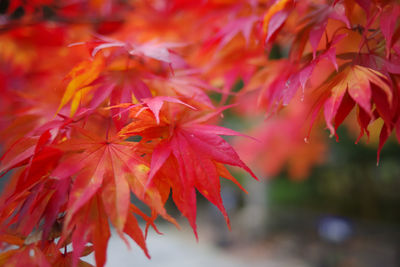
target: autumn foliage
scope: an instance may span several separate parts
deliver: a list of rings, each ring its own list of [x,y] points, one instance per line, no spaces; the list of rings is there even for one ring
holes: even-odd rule
[[[322,137],[324,133],[316,128],[326,127],[332,136],[337,136],[336,130],[345,120],[360,127],[359,140],[372,129],[379,132],[378,158],[384,144],[394,131],[400,141],[400,105],[399,101],[400,71],[400,5],[397,1],[359,0],[301,0],[210,0],[206,1],[162,0],[125,1],[95,0],[66,1],[62,0],[2,1],[0,7],[0,138],[4,153],[1,158],[0,175],[11,176],[1,196],[0,217],[1,265],[18,266],[41,266],[88,265],[79,258],[94,252],[97,267],[105,264],[111,225],[123,240],[132,239],[148,254],[145,238],[149,226],[157,230],[154,220],[159,216],[174,224],[178,223],[166,212],[165,203],[170,197],[196,234],[196,191],[219,209],[229,225],[229,220],[220,196],[220,177],[240,185],[227,169],[227,165],[241,168],[257,179],[235,151],[221,136],[240,136],[236,147],[268,175],[274,175],[288,163],[290,174],[297,179],[306,177],[312,165],[321,162],[326,149]],[[223,111],[229,108],[243,118],[263,117],[249,133],[255,140],[230,129],[215,125],[223,119]],[[147,215],[131,202],[132,193],[152,211]],[[138,215],[147,223],[142,230],[137,220]],[[244,85],[236,90],[239,81]],[[211,95],[220,96],[217,102]]]

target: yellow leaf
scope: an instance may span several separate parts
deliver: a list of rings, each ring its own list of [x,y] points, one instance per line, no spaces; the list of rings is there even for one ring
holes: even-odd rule
[[[99,55],[95,57],[93,61],[85,61],[81,63],[77,66],[69,73],[67,77],[71,79],[62,98],[61,102],[58,108],[57,113],[73,98],[78,90],[85,87],[96,79],[104,68],[104,59],[100,53]],[[71,113],[74,113],[71,108]],[[73,104],[76,105],[76,103]]]
[[[291,4],[293,0],[278,0],[270,7],[264,16],[263,21],[263,30],[264,36],[267,36],[268,31],[269,23],[273,15],[274,15],[280,11],[284,10],[286,8]]]
[[[93,87],[94,86],[87,86],[89,87],[85,87],[80,90],[77,91],[75,95],[74,95],[71,103],[70,114],[71,118],[74,115],[78,108],[81,103],[82,100],[88,93]]]

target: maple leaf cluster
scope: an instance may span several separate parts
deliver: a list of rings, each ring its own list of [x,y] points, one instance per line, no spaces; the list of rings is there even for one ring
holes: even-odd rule
[[[150,0],[138,1],[80,0],[74,1],[48,0],[22,1],[1,1],[0,10],[0,139],[5,152],[1,158],[0,175],[11,175],[0,199],[1,246],[0,263],[18,266],[86,265],[80,258],[93,252],[97,266],[104,266],[111,225],[127,244],[130,236],[148,256],[145,239],[149,226],[158,231],[154,221],[159,216],[176,225],[176,221],[166,212],[165,203],[170,197],[196,234],[196,191],[219,209],[229,224],[220,193],[220,176],[240,186],[225,165],[242,168],[256,178],[231,146],[221,136],[242,136],[238,132],[216,125],[230,102],[236,103],[235,109],[241,117],[269,114],[275,117],[258,124],[251,134],[258,139],[239,146],[269,175],[275,174],[288,162],[293,177],[301,178],[307,176],[311,166],[321,161],[326,150],[321,135],[310,130],[312,126],[321,127],[323,118],[332,136],[347,117],[356,121],[361,128],[360,139],[365,132],[369,136],[369,126],[381,120],[379,151],[395,129],[400,140],[399,99],[400,49],[399,4],[395,1],[358,0],[354,1],[232,0],[184,1]],[[147,206],[151,212],[147,214],[130,201],[132,194]],[[218,104],[210,98],[210,93],[222,95]],[[136,217],[140,217],[147,223],[143,232]],[[238,92],[232,90],[239,81],[244,85]],[[277,48],[280,54],[276,60],[272,55]]]

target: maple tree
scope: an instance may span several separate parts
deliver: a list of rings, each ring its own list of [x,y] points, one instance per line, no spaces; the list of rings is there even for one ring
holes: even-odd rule
[[[400,67],[400,3],[388,0],[304,0],[210,0],[206,1],[158,0],[131,1],[91,0],[65,1],[61,0],[3,1],[0,5],[0,136],[4,152],[1,158],[0,173],[11,176],[2,194],[0,203],[1,245],[0,263],[15,266],[88,265],[79,258],[94,252],[97,267],[105,265],[111,224],[124,241],[129,236],[148,254],[145,238],[149,226],[158,231],[154,221],[159,216],[177,225],[164,206],[170,196],[182,215],[187,218],[196,236],[196,190],[219,209],[230,225],[220,194],[220,177],[230,180],[244,190],[227,169],[225,165],[240,167],[257,179],[235,151],[221,136],[240,136],[239,150],[252,155],[267,175],[276,174],[287,161],[294,178],[306,178],[311,166],[320,162],[326,149],[320,132],[310,128],[326,126],[333,137],[346,118],[359,125],[360,133],[358,140],[372,129],[380,132],[378,154],[393,131],[400,141],[400,107],[399,103]],[[250,135],[256,137],[255,141],[235,131],[217,125],[227,107],[236,110],[240,117],[247,118],[267,114],[269,118],[257,124]],[[146,214],[129,201],[132,193],[152,211]],[[143,233],[137,221],[137,215],[147,223]],[[239,80],[244,86],[238,91],[233,91]],[[220,95],[220,101],[212,100],[211,93]]]

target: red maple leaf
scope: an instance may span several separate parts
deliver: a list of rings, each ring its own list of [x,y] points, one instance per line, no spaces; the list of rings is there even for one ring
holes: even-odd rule
[[[206,124],[212,117],[218,115],[220,111],[200,116],[195,114],[185,107],[168,110],[168,105],[162,112],[159,123],[155,122],[153,113],[148,110],[142,111],[140,116],[136,116],[138,108],[131,110],[131,117],[135,120],[123,128],[120,134],[126,136],[139,135],[143,137],[141,142],[145,143],[151,140],[157,141],[156,145],[152,148],[149,178],[147,186],[166,184],[172,189],[172,197],[179,210],[187,218],[197,237],[196,224],[196,190],[221,210],[229,226],[229,220],[220,195],[220,176],[231,180],[238,184],[225,168],[223,164],[240,167],[248,172],[257,179],[251,171],[242,161],[234,150],[220,135],[241,135],[236,132],[225,128]],[[167,113],[176,113],[171,118]]]

